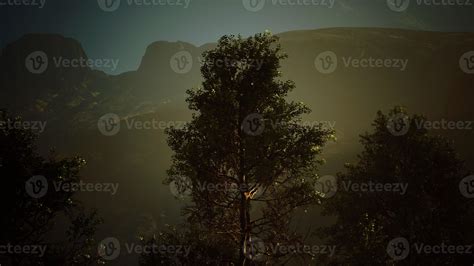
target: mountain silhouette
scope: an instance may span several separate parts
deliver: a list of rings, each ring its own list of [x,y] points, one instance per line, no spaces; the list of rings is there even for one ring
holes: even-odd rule
[[[137,70],[112,76],[89,67],[67,67],[55,64],[60,59],[89,59],[79,41],[54,34],[28,34],[4,47],[0,59],[0,107],[31,120],[48,120],[47,130],[40,135],[41,147],[53,146],[62,154],[81,154],[89,163],[84,175],[90,180],[100,182],[120,182],[120,192],[113,198],[103,195],[89,195],[83,200],[97,208],[106,221],[107,230],[125,238],[131,238],[129,227],[140,228],[138,217],[151,215],[160,223],[171,223],[179,220],[179,202],[175,201],[168,188],[161,183],[169,166],[171,153],[166,144],[163,128],[148,130],[127,127],[133,121],[151,121],[178,122],[190,120],[191,115],[185,103],[185,91],[201,84],[200,66],[202,53],[216,46],[213,42],[199,47],[183,42],[155,42],[148,46]],[[287,32],[278,34],[283,51],[289,55],[282,65],[283,78],[293,80],[297,87],[289,96],[292,100],[305,102],[314,112],[304,119],[310,122],[325,121],[334,122],[338,142],[329,144],[322,153],[327,162],[320,173],[331,174],[341,170],[344,162],[353,161],[360,148],[357,135],[368,130],[377,110],[386,111],[396,105],[406,106],[410,112],[424,114],[431,120],[474,121],[474,111],[472,107],[474,75],[463,72],[460,66],[460,58],[474,47],[474,33],[446,33],[377,28],[333,28],[327,29]],[[434,133],[450,137],[464,160],[473,162],[474,154],[472,150],[473,130],[439,130]],[[107,138],[98,131],[98,119],[109,112],[120,116],[121,131],[116,135]],[[48,56],[48,68],[40,74],[31,73],[26,66],[29,55],[37,51],[43,51]],[[405,60],[405,67],[354,67],[353,59]],[[317,70],[318,56],[327,51],[333,52],[337,57],[337,68],[331,73],[325,74]],[[187,61],[181,61],[185,74],[173,68],[174,59],[179,59],[188,54]],[[331,220],[311,218],[318,226]],[[120,219],[121,225],[115,224]]]

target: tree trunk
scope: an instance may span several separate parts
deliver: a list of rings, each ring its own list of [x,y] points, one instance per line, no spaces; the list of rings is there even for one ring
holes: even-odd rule
[[[246,208],[247,210],[245,194],[242,190],[240,194],[241,195],[239,213],[240,211],[240,248],[239,265],[245,265],[246,258],[245,255],[244,248],[247,243],[246,244],[247,236],[247,213]]]

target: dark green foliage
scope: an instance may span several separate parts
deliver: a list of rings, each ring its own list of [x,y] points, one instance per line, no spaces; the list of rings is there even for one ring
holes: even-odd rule
[[[405,195],[392,192],[356,192],[339,189],[333,198],[325,200],[323,204],[326,214],[337,216],[337,223],[323,231],[322,235],[328,238],[328,242],[337,246],[339,256],[332,262],[338,265],[386,265],[464,265],[473,259],[465,255],[439,254],[416,254],[414,244],[439,245],[443,243],[450,245],[461,245],[472,244],[472,222],[474,218],[472,200],[463,197],[458,189],[460,180],[468,174],[449,142],[440,137],[430,135],[427,130],[418,126],[417,121],[426,120],[420,116],[408,116],[402,108],[396,108],[387,115],[379,112],[373,124],[374,131],[360,137],[364,148],[356,164],[346,164],[347,171],[338,175],[338,187],[342,188],[342,182],[362,183],[371,181],[381,183],[408,183],[408,189]],[[396,237],[405,237],[411,245],[410,254],[406,259],[396,262],[392,261],[386,251],[388,243]],[[407,116],[408,132],[400,136],[393,135],[388,129],[390,118]]]
[[[0,245],[46,245],[46,254],[42,257],[29,254],[5,254],[0,258],[5,261],[9,261],[15,265],[88,265],[98,261],[97,254],[97,245],[94,240],[95,228],[101,222],[95,211],[89,213],[85,211],[81,205],[73,199],[74,192],[58,192],[53,189],[52,181],[79,182],[79,170],[85,165],[85,161],[78,157],[74,158],[58,159],[52,154],[50,159],[43,159],[36,151],[35,142],[37,136],[30,131],[20,127],[11,128],[3,125],[0,131],[0,174],[1,178],[0,195],[0,206],[2,215],[0,241]],[[31,176],[42,175],[47,179],[49,186],[48,192],[42,198],[33,198],[25,191],[25,184]],[[68,228],[59,241],[52,238],[58,238],[56,222],[64,220],[68,222]],[[12,118],[4,111],[0,111],[0,121],[21,121],[21,118]]]
[[[275,36],[265,33],[246,39],[240,37],[224,36],[219,40],[217,48],[204,54],[204,63],[201,69],[204,80],[201,88],[189,91],[189,108],[195,111],[192,121],[183,129],[172,128],[168,131],[170,147],[175,153],[167,182],[174,182],[183,192],[186,188],[186,181],[192,184],[191,203],[184,210],[188,223],[213,244],[224,238],[232,249],[232,258],[238,258],[238,264],[250,264],[250,259],[244,255],[243,247],[251,238],[258,237],[267,244],[289,244],[302,241],[301,237],[290,229],[291,216],[297,208],[315,203],[317,196],[313,189],[317,166],[322,161],[317,158],[321,148],[332,133],[320,125],[313,127],[300,125],[301,116],[311,111],[302,103],[287,102],[286,96],[295,86],[292,81],[280,81],[280,61],[286,57],[281,52]],[[257,114],[263,118],[256,122],[266,125],[261,134],[247,134],[244,129],[246,116]],[[289,255],[273,254],[266,249],[264,260],[268,262],[287,260]],[[199,189],[203,184],[220,185],[234,189]],[[215,62],[238,62],[224,66]]]

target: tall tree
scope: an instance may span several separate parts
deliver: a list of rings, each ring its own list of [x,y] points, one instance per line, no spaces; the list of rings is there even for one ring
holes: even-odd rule
[[[194,111],[192,121],[183,129],[173,128],[168,130],[170,147],[175,152],[167,181],[177,184],[178,190],[182,192],[189,188],[192,203],[183,210],[190,223],[215,239],[225,238],[233,241],[234,247],[238,252],[237,258],[239,265],[248,265],[251,259],[257,259],[257,252],[259,260],[272,261],[287,259],[293,254],[274,254],[268,248],[256,252],[255,245],[258,238],[268,247],[272,245],[290,245],[303,240],[290,226],[293,214],[297,208],[314,203],[317,197],[313,189],[318,164],[322,162],[318,157],[322,147],[332,134],[321,125],[305,126],[301,124],[301,116],[311,112],[303,103],[290,102],[286,100],[287,95],[295,86],[293,82],[281,80],[280,61],[286,57],[282,52],[277,38],[266,32],[246,39],[233,36],[225,36],[220,39],[216,48],[205,53],[201,70],[204,80],[200,88],[188,91],[189,96],[187,100],[190,109]]]
[[[416,245],[471,245],[473,237],[472,224],[474,217],[472,200],[463,196],[459,189],[460,182],[468,173],[452,147],[450,142],[439,136],[434,136],[424,128],[419,126],[425,118],[417,115],[409,116],[403,108],[395,107],[387,116],[379,111],[373,125],[375,131],[360,136],[364,149],[355,164],[347,164],[347,171],[338,175],[338,191],[333,197],[323,201],[324,213],[337,216],[337,222],[322,231],[322,235],[328,238],[328,243],[338,246],[338,255],[332,262],[336,265],[346,264],[357,265],[462,265],[472,263],[472,257],[465,254],[417,254]],[[405,194],[389,189],[368,192],[343,189],[350,183],[404,184],[408,186]],[[407,240],[397,252],[405,249],[410,253],[399,253],[399,257],[392,257],[390,251],[393,247],[388,244],[401,244],[390,241],[401,237]]]
[[[58,159],[53,156],[47,160],[37,153],[35,144],[37,137],[32,131],[24,128],[22,120],[18,117],[12,117],[5,111],[0,110],[0,175],[2,184],[0,188],[0,208],[2,216],[0,220],[0,245],[9,245],[18,247],[29,246],[46,247],[44,254],[38,254],[9,252],[0,255],[0,263],[18,265],[89,265],[101,261],[97,254],[97,245],[93,237],[97,225],[101,222],[95,211],[87,212],[81,204],[74,199],[74,192],[64,192],[54,191],[52,181],[75,182],[80,181],[79,172],[86,162],[80,157],[72,158]],[[67,221],[65,228],[57,225],[57,221]],[[58,234],[58,229],[65,229],[62,233]],[[46,183],[50,184],[47,190]]]

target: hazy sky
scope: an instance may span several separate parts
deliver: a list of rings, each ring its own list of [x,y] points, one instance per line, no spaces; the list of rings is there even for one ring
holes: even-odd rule
[[[418,0],[412,0],[404,11],[396,12],[390,9],[386,0],[0,0],[0,45],[3,46],[27,33],[35,32],[48,33],[57,33],[79,40],[90,58],[120,58],[119,67],[115,73],[136,69],[146,48],[150,43],[160,40],[175,41],[179,40],[199,45],[209,42],[214,42],[224,34],[241,34],[245,36],[268,29],[275,33],[293,30],[326,28],[331,27],[389,27],[443,31],[473,31],[474,6],[435,6],[427,4],[418,4]],[[40,5],[44,1],[43,9],[36,6],[14,6],[14,2],[31,1]],[[254,12],[244,8],[246,1],[257,9],[262,8]],[[111,12],[105,11],[99,7],[107,2],[111,5]],[[462,0],[461,3],[474,4],[474,0]],[[434,0],[448,2],[454,0]]]

